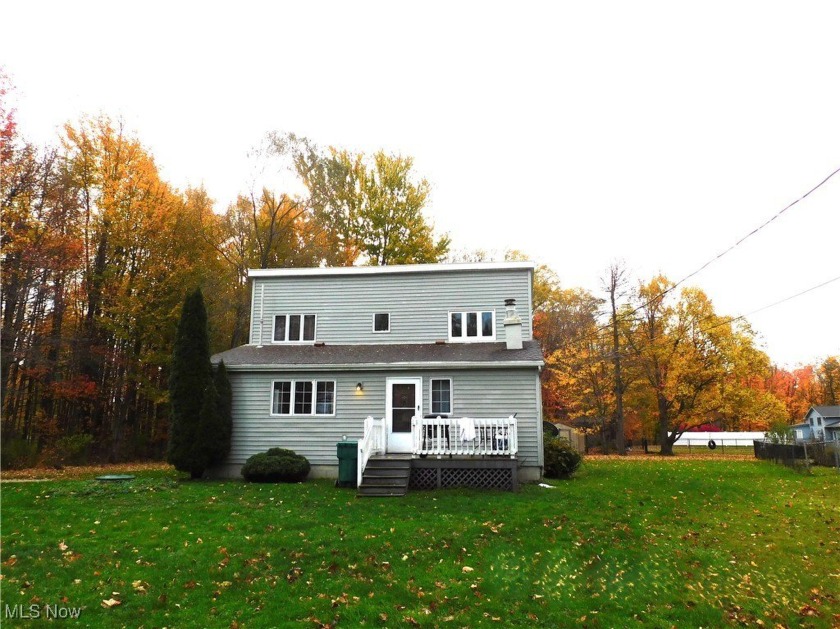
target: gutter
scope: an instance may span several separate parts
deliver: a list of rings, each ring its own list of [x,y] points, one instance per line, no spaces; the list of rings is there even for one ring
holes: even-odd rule
[[[275,363],[269,364],[226,364],[227,371],[368,371],[418,369],[440,369],[483,368],[488,369],[511,368],[541,368],[544,361],[508,361],[474,362],[435,361],[437,362],[402,362],[376,363],[304,364]],[[216,365],[220,360],[213,360]]]

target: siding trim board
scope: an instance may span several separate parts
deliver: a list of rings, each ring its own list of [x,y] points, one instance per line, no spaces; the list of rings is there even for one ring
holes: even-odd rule
[[[438,369],[443,368],[462,369],[466,368],[483,369],[500,369],[524,367],[540,368],[544,365],[542,361],[453,362],[448,360],[438,362],[417,362],[350,364],[266,364],[226,365],[227,371],[237,371],[241,372],[254,371],[314,371],[363,371],[421,369]]]
[[[269,269],[248,269],[248,278],[298,277],[303,276],[377,275],[411,273],[459,272],[485,270],[526,270],[533,271],[535,263],[527,262],[509,262],[501,263],[493,262],[437,264],[394,265],[390,266],[366,267],[285,268]]]

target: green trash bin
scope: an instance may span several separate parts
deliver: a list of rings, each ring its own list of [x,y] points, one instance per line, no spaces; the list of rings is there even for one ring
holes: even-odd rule
[[[343,441],[337,443],[337,455],[339,464],[338,469],[338,479],[336,482],[336,487],[350,487],[355,488],[357,485],[357,473],[358,445],[358,441]]]

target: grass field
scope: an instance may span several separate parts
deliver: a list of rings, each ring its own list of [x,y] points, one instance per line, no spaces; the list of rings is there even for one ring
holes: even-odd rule
[[[518,493],[466,491],[412,492],[405,499],[364,500],[322,481],[296,485],[249,485],[239,482],[179,482],[172,472],[146,468],[130,485],[103,485],[87,479],[2,484],[2,607],[36,605],[44,618],[46,604],[82,608],[78,620],[61,621],[71,626],[190,627],[269,627],[289,624],[355,626],[485,626],[535,625],[603,627],[760,625],[830,627],[840,625],[840,478],[834,470],[817,469],[809,476],[764,462],[668,458],[627,461],[592,457],[573,480],[552,482],[554,489],[526,486]]]

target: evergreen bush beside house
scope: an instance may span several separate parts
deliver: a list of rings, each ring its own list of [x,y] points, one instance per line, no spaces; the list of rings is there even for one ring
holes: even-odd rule
[[[230,384],[222,364],[214,376],[211,364],[207,314],[201,290],[197,289],[185,299],[177,331],[169,383],[171,421],[169,446],[167,460],[180,471],[189,472],[193,479],[200,478],[208,467],[222,462],[230,450]]]
[[[287,449],[279,448],[271,448],[267,452],[255,454],[249,458],[243,466],[241,471],[242,475],[247,481],[264,483],[277,482],[300,482],[306,478],[310,470],[310,463],[305,457]]]
[[[580,453],[572,447],[570,443],[565,439],[544,435],[544,475],[548,478],[568,478],[579,468],[582,462],[582,457]]]

